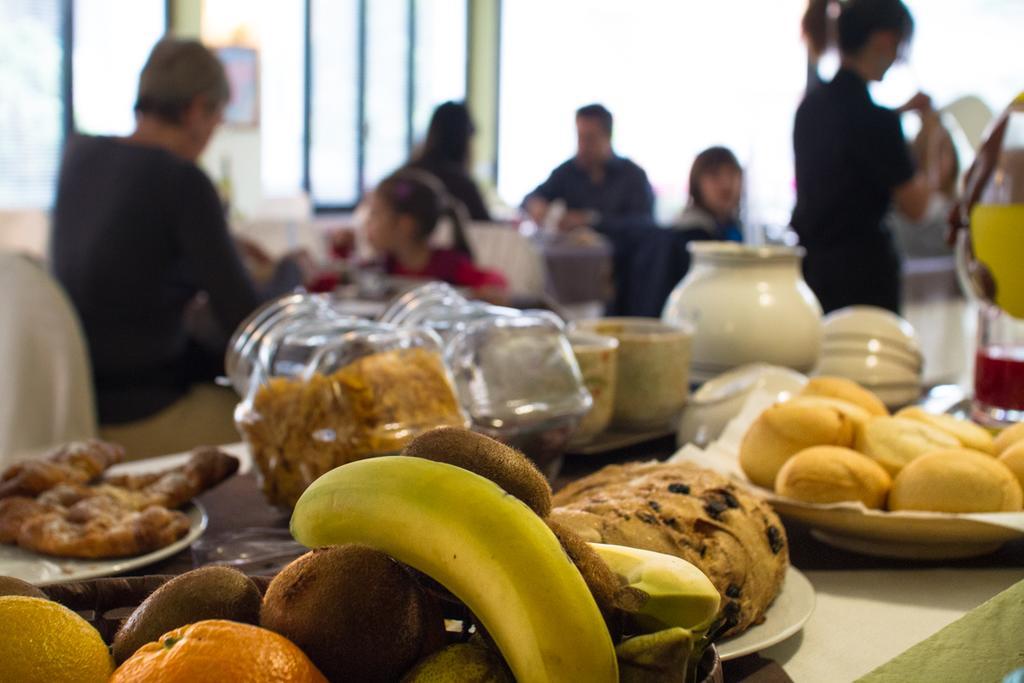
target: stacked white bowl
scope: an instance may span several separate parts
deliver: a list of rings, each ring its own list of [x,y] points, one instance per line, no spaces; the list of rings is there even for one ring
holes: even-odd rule
[[[841,376],[855,381],[875,393],[890,408],[906,405],[919,397],[922,391],[923,359],[915,330],[909,322],[888,310],[871,306],[853,306],[833,311],[823,319],[823,346],[816,374]]]

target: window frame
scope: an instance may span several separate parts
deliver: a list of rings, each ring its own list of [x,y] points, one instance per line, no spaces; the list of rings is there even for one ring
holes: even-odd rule
[[[301,189],[311,197],[314,215],[348,212],[354,210],[363,199],[367,190],[366,167],[367,123],[366,109],[367,63],[367,6],[371,0],[358,0],[358,38],[356,48],[358,82],[356,104],[357,109],[356,124],[356,200],[354,204],[318,203],[312,195],[311,163],[312,137],[312,115],[315,93],[312,84],[312,29],[313,15],[312,0],[303,0],[305,12],[304,58],[304,96],[302,168]],[[415,66],[417,44],[416,0],[405,0],[407,7],[406,37],[408,48],[405,66],[407,79],[406,84],[404,122],[407,155],[411,153],[416,143],[414,125],[416,89]],[[466,16],[465,34],[463,38],[465,45],[465,64],[462,76],[467,100],[469,96],[472,0],[464,0]]]

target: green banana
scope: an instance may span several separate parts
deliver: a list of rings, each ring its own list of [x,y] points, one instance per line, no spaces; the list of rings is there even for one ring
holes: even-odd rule
[[[692,564],[676,556],[624,546],[596,543],[589,544],[624,584],[641,591],[649,596],[634,616],[641,627],[650,632],[677,627],[698,632],[708,627],[717,614],[721,598],[719,592],[705,574]]]
[[[616,652],[602,616],[581,575],[544,522],[523,503],[487,479],[456,466],[407,456],[387,456],[351,462],[322,475],[304,492],[296,504],[291,521],[292,536],[308,547],[355,542],[373,547],[433,577],[464,602],[481,621],[520,683],[578,681],[615,683],[618,679]]]

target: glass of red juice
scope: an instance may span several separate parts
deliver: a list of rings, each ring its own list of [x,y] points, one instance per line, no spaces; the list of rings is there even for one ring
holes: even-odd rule
[[[991,303],[982,303],[979,311],[978,342],[975,363],[972,417],[980,423],[995,427],[1001,427],[1014,422],[1024,421],[1024,320],[1018,319]]]

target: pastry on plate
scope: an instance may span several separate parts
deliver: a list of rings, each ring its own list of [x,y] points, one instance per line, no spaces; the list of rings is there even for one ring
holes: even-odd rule
[[[190,526],[189,518],[177,509],[205,490],[214,486],[236,472],[238,459],[215,448],[201,448],[194,451],[188,462],[179,467],[152,474],[115,476],[95,484],[84,484],[75,476],[47,488],[36,496],[13,495],[0,499],[0,543],[14,544],[31,551],[54,556],[96,559],[134,556],[148,553],[171,544],[186,534]],[[51,472],[45,466],[35,471]]]

